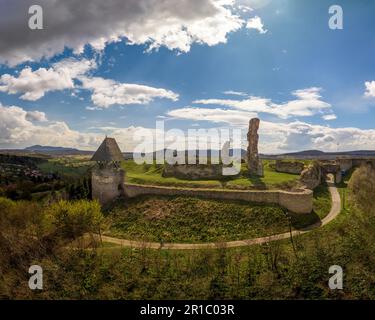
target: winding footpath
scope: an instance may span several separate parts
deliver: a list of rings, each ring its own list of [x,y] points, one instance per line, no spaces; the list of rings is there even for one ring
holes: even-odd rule
[[[333,182],[327,181],[332,200],[332,206],[330,211],[327,216],[317,223],[310,226],[302,230],[295,230],[291,232],[287,232],[270,236],[250,239],[246,240],[233,241],[217,243],[200,243],[196,244],[180,243],[163,243],[134,241],[117,238],[106,236],[101,237],[103,242],[111,243],[125,247],[138,248],[163,249],[164,250],[193,250],[213,248],[230,248],[247,246],[266,243],[285,239],[301,235],[323,226],[335,219],[339,214],[341,210],[341,201],[339,193]]]

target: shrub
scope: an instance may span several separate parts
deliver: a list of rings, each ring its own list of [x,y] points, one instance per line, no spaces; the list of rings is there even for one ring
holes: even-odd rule
[[[73,202],[65,201],[59,201],[47,209],[48,223],[61,237],[68,239],[73,239],[83,235],[85,233],[89,232],[91,233],[100,231],[100,225],[103,218],[100,205],[97,201],[78,200]]]
[[[375,169],[371,165],[367,165],[361,167],[354,172],[351,179],[349,183],[349,188],[354,199],[357,207],[362,211],[369,214],[375,214]]]

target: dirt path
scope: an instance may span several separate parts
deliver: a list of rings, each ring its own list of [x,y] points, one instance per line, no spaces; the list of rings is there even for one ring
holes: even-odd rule
[[[291,235],[289,231],[285,233],[270,236],[250,239],[246,240],[233,241],[217,243],[202,243],[198,244],[176,243],[165,243],[163,244],[155,242],[144,242],[127,240],[106,236],[102,236],[102,241],[119,245],[124,247],[139,248],[161,249],[170,250],[192,250],[223,247],[230,248],[246,246],[265,243],[290,238]],[[332,206],[330,211],[327,216],[317,223],[302,230],[296,230],[292,231],[292,236],[298,236],[323,226],[335,219],[341,211],[341,200],[337,189],[333,182],[327,182],[332,200]]]

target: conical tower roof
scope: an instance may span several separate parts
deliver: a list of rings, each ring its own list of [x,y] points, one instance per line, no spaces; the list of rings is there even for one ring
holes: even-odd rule
[[[118,145],[115,139],[106,137],[93,156],[91,160],[92,161],[105,162],[116,161],[120,161],[124,160],[124,158]]]

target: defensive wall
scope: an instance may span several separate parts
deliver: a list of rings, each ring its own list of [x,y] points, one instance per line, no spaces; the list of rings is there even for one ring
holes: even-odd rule
[[[161,186],[130,184],[126,183],[124,188],[125,194],[127,197],[131,198],[143,195],[155,195],[174,196],[178,195],[200,197],[210,199],[240,200],[257,203],[261,203],[276,204],[281,206],[292,212],[304,214],[312,212],[313,198],[313,191],[306,189],[302,189],[295,192],[279,190],[224,190],[214,189],[192,188],[180,188]]]

